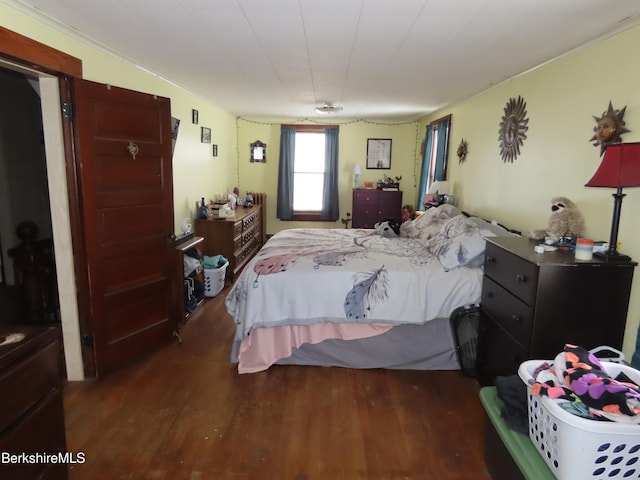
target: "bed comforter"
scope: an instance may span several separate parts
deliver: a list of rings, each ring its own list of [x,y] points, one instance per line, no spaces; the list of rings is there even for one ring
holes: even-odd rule
[[[273,236],[247,265],[226,298],[226,306],[236,323],[236,341],[243,341],[255,329],[291,325],[315,325],[328,322],[343,324],[371,323],[392,325],[401,324],[422,324],[436,318],[448,317],[455,308],[464,304],[477,302],[481,296],[482,268],[466,266],[446,271],[436,256],[418,239],[397,237],[387,238],[376,234],[374,230],[301,228],[282,231]]]

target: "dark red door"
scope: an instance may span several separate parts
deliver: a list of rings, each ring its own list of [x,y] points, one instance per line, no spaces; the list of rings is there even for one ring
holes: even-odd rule
[[[80,203],[79,214],[82,225],[83,252],[86,257],[86,276],[89,286],[88,319],[81,319],[81,333],[94,347],[96,374],[100,376],[124,365],[171,340],[178,324],[175,306],[171,304],[176,294],[174,243],[171,237],[174,230],[171,149],[171,119],[169,99],[87,81],[74,79],[76,152]]]

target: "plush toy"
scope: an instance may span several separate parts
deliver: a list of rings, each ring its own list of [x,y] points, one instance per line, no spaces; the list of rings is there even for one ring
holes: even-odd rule
[[[575,238],[583,236],[585,228],[584,216],[575,204],[569,199],[565,197],[554,197],[551,202],[551,212],[546,229],[533,230],[529,232],[529,237],[536,240],[547,239],[556,242],[562,237],[568,236]]]
[[[408,204],[402,207],[402,223],[415,219],[416,215],[415,210],[412,205]]]
[[[376,233],[384,237],[398,237],[400,230],[401,222],[394,219],[390,219],[382,222],[377,222],[374,226]]]

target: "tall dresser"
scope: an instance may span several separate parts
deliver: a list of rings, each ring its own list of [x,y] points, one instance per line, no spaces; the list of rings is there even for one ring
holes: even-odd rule
[[[48,460],[49,456],[62,454],[66,455],[65,427],[62,390],[63,372],[61,349],[58,330],[53,327],[31,327],[18,326],[8,329],[4,327],[0,332],[0,339],[4,342],[12,334],[17,332],[25,336],[21,341],[0,346],[0,390],[2,397],[0,401],[0,451],[5,455],[19,455],[24,454],[34,456],[17,462],[0,462],[0,478],[16,480],[27,479],[56,479],[61,480],[67,478],[67,465],[60,460]],[[39,454],[40,462],[35,456]],[[73,459],[65,458],[67,462]]]
[[[353,189],[352,222],[352,228],[374,228],[375,223],[393,218],[394,219],[401,220],[402,208],[402,191],[391,191],[367,189]]]
[[[573,252],[567,251],[546,252],[541,254],[534,251],[535,242],[524,237],[493,237],[487,239],[484,268],[477,364],[479,382],[484,385],[494,384],[495,377],[516,374],[520,363],[528,359],[553,359],[568,342],[589,349],[602,345],[621,349],[623,341],[635,262],[612,263],[599,260],[585,261],[575,260]]]
[[[257,252],[262,246],[262,238],[261,205],[255,205],[250,208],[237,207],[234,217],[220,219],[212,218],[204,220],[200,219],[196,220],[195,229],[195,235],[204,237],[201,247],[203,255],[212,256],[220,254],[229,260],[229,266],[226,271],[227,281],[232,281],[234,277]]]

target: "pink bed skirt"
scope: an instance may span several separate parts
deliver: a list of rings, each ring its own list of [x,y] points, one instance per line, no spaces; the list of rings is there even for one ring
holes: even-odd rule
[[[393,325],[380,323],[369,324],[337,323],[329,322],[307,326],[296,325],[254,329],[241,343],[238,355],[238,373],[253,373],[265,370],[279,360],[290,356],[294,348],[298,348],[304,343],[316,344],[328,339],[335,339],[352,340],[371,337],[384,333],[391,329]]]

